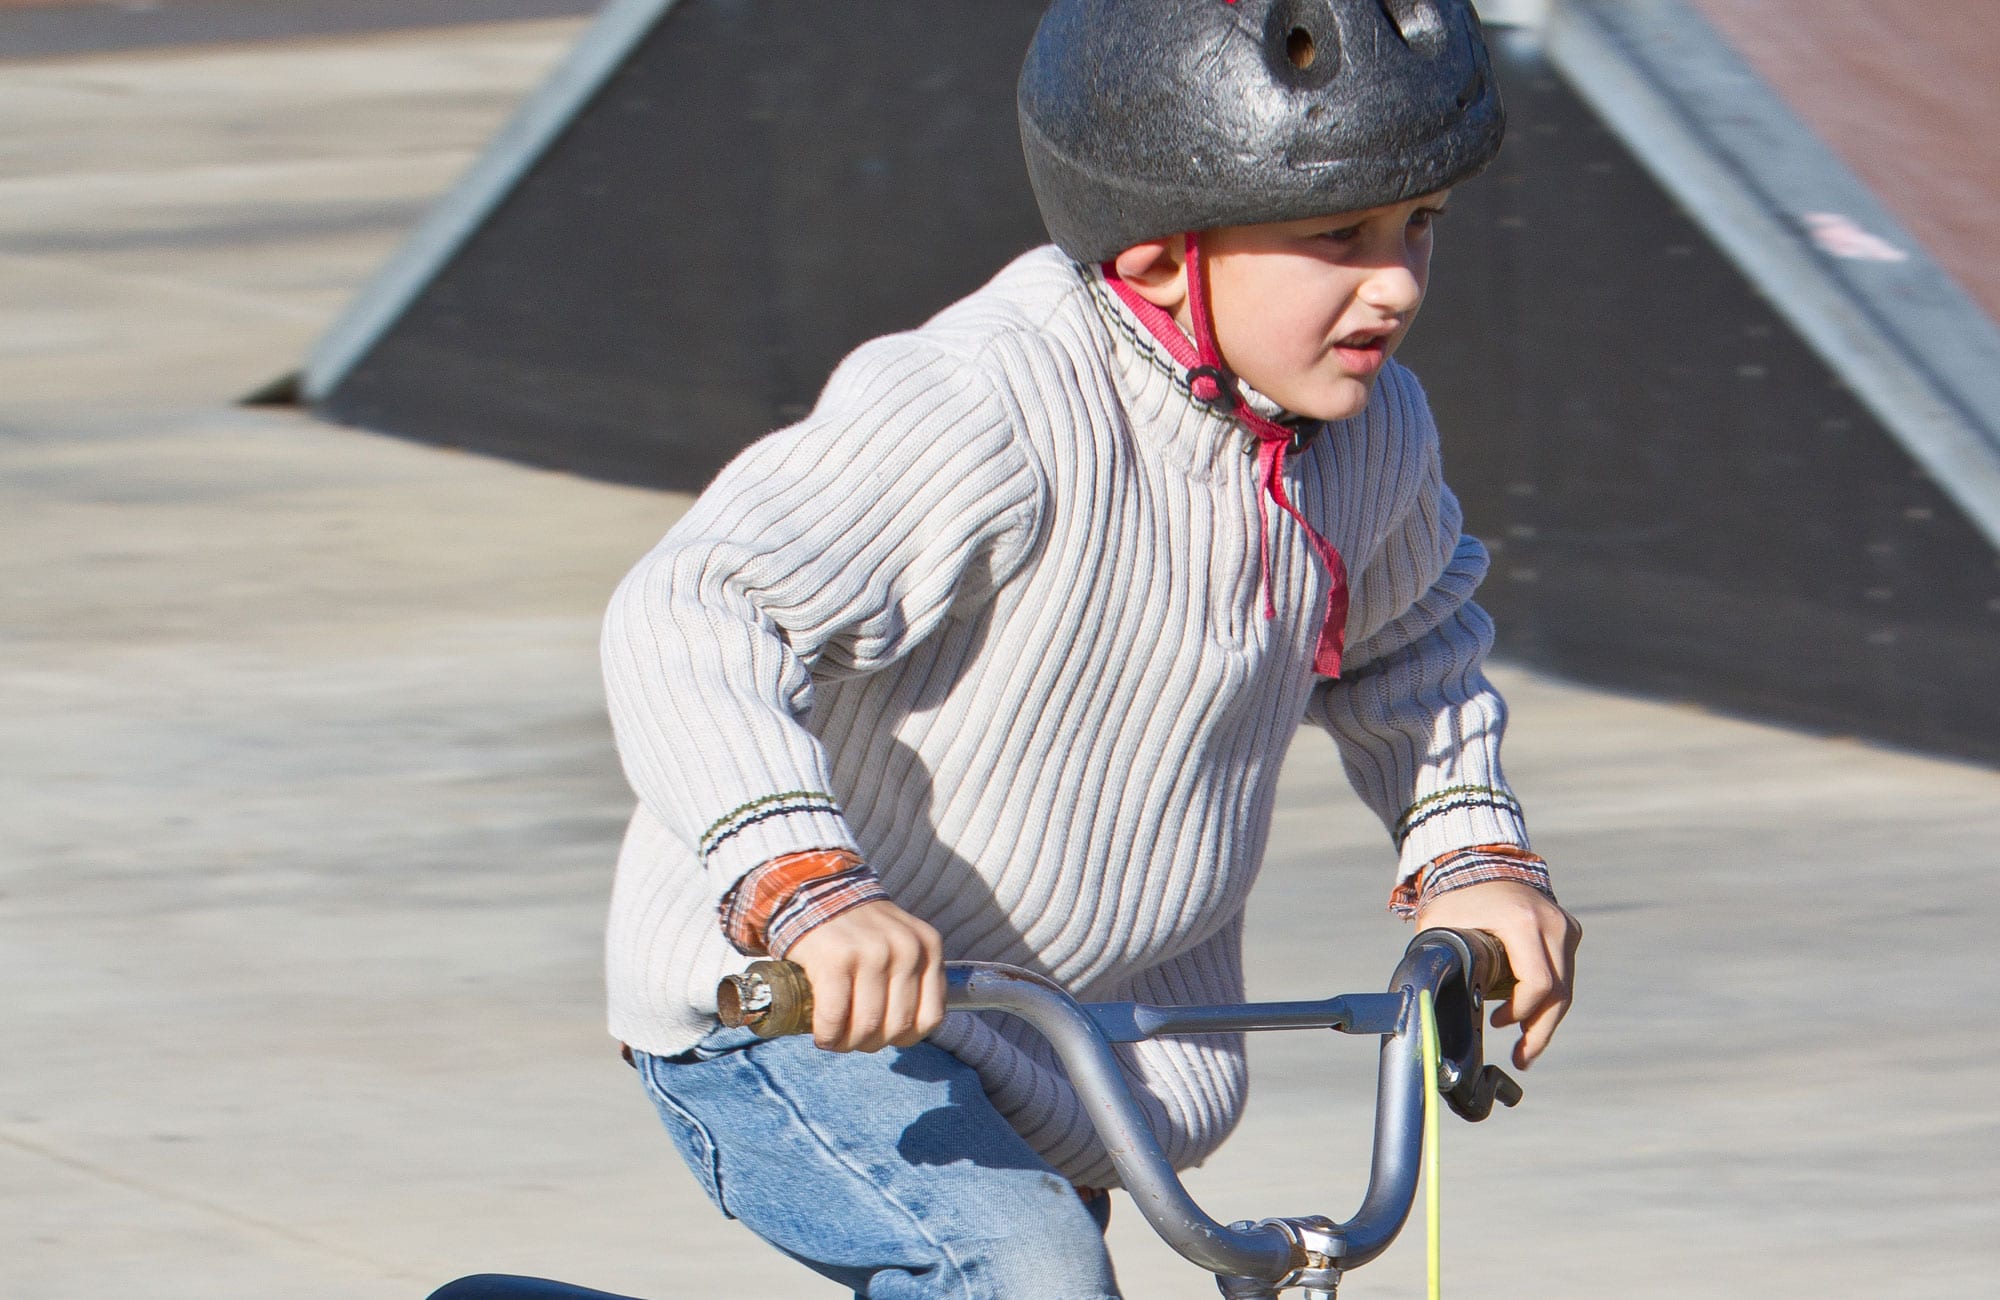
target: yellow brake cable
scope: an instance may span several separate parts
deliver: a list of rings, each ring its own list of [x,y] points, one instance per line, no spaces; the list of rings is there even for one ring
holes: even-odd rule
[[[1424,1072],[1421,1169],[1425,1193],[1427,1284],[1428,1300],[1440,1300],[1441,1282],[1441,1218],[1440,1211],[1438,1089],[1440,1048],[1433,997],[1429,989],[1420,989],[1419,1008],[1422,1039],[1422,1063]]]

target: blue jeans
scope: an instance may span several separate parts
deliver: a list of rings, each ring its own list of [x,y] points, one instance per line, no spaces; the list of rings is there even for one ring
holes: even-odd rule
[[[870,1300],[1112,1300],[1119,1295],[1101,1232],[1109,1198],[1089,1204],[1022,1140],[987,1100],[975,1074],[955,1057],[929,1044],[868,1054],[823,1052],[804,1037],[760,1040],[746,1030],[716,1030],[692,1051],[669,1059],[633,1052],[642,1082],[685,1161],[722,1213],[739,1219],[781,1251]]]

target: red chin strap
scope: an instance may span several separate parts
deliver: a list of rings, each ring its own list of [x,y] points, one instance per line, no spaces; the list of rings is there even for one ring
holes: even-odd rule
[[[1243,400],[1236,380],[1225,367],[1216,341],[1197,234],[1185,235],[1185,263],[1189,304],[1195,337],[1192,344],[1171,315],[1142,296],[1121,278],[1111,260],[1101,265],[1108,284],[1187,373],[1191,394],[1204,403],[1228,402],[1232,417],[1258,439],[1259,529],[1260,587],[1266,619],[1275,617],[1275,600],[1271,589],[1266,498],[1299,523],[1309,545],[1327,570],[1330,581],[1326,609],[1315,647],[1314,670],[1324,676],[1339,677],[1349,603],[1347,571],[1341,553],[1312,527],[1286,494],[1283,478],[1284,457],[1293,441],[1293,432],[1253,411]]]

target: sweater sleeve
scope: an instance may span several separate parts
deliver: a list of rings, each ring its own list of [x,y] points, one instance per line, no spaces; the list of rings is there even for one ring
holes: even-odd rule
[[[698,857],[720,892],[760,863],[783,854],[822,848],[857,850],[831,787],[827,755],[808,726],[816,677],[861,675],[904,657],[957,607],[983,600],[1019,568],[1033,546],[1041,492],[1002,397],[975,365],[926,347],[909,335],[869,343],[842,363],[807,420],[758,442],[730,464],[658,546],[620,583],[607,614],[602,642],[608,706],[625,774],[642,803]]]
[[[1393,399],[1401,411],[1398,443],[1416,458],[1413,487],[1394,516],[1394,523],[1353,584],[1348,665],[1342,676],[1315,687],[1307,717],[1332,733],[1353,787],[1389,829],[1399,852],[1398,881],[1405,881],[1439,855],[1476,845],[1529,845],[1521,808],[1506,784],[1499,759],[1507,708],[1482,671],[1494,635],[1491,620],[1471,599],[1489,564],[1480,542],[1463,534],[1459,504],[1442,481],[1435,430],[1415,380],[1403,372]]]

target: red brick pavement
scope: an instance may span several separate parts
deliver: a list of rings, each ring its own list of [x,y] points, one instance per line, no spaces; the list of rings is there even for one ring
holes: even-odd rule
[[[2000,99],[2000,4],[1993,0],[1924,0],[1919,4],[1860,0],[1695,0],[1701,10],[1900,220],[1995,319],[2000,319],[2000,221]]]

